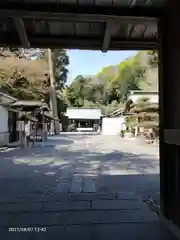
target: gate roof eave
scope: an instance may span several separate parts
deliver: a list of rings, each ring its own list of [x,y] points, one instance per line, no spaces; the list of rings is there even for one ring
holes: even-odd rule
[[[136,50],[152,49],[156,48],[158,43],[157,28],[157,20],[163,13],[163,4],[163,0],[159,1],[153,1],[154,4],[147,4],[151,1],[148,1],[143,5],[138,5],[138,1],[132,1],[137,4],[112,5],[110,0],[106,5],[99,5],[100,0],[95,0],[96,4],[89,5],[87,1],[81,1],[82,4],[78,4],[78,1],[74,1],[71,5],[68,0],[63,3],[56,3],[49,0],[43,3],[38,0],[36,2],[32,1],[17,1],[10,3],[0,3],[0,13],[1,17],[0,22],[2,26],[0,29],[1,33],[0,46],[10,45],[11,46],[23,46],[24,48],[35,47],[64,48],[71,48],[102,50],[102,51],[122,49],[138,49]],[[155,3],[161,1],[162,4],[155,4]]]

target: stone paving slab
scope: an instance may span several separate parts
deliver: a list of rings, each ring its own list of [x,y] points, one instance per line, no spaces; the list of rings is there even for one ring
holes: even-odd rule
[[[94,239],[102,240],[111,239],[121,239],[125,240],[138,239],[138,240],[144,236],[144,240],[148,238],[145,238],[145,234],[141,232],[139,232],[141,227],[142,227],[141,224],[131,224],[133,225],[127,224],[128,225],[122,224],[123,225],[117,224],[113,224],[107,225],[103,224],[101,225],[90,226],[86,226],[83,228],[80,226],[69,226],[67,229],[67,236],[71,239],[73,235],[75,236],[76,234],[76,238],[80,240],[81,239],[93,240]],[[136,230],[139,230],[136,236],[135,236],[134,232],[138,231]],[[159,239],[161,238],[157,238],[155,239]]]
[[[92,201],[92,209],[102,209],[106,210],[111,209],[127,210],[130,209],[134,210],[138,210],[143,209],[141,208],[145,206],[143,206],[141,201],[139,200],[97,200],[99,201],[95,200],[97,201]]]
[[[16,155],[8,153],[1,156],[1,175],[0,188],[1,192],[0,199],[0,225],[7,227],[6,229],[0,229],[0,235],[3,240],[15,239],[22,240],[35,240],[58,239],[67,240],[71,239],[84,240],[88,239],[99,240],[113,239],[132,240],[146,240],[144,239],[162,240],[159,230],[159,221],[141,201],[141,197],[146,193],[139,193],[141,189],[149,193],[149,189],[155,190],[159,187],[155,185],[156,180],[152,175],[157,173],[155,168],[158,164],[154,157],[154,150],[147,147],[138,146],[135,142],[131,142],[131,148],[129,148],[129,140],[121,141],[119,137],[91,136],[83,136],[79,135],[71,137],[63,136],[53,138],[38,149],[30,149],[27,151],[19,151]],[[41,226],[47,228],[47,232],[15,233],[7,234],[8,227],[18,227],[36,227]],[[140,176],[133,174],[136,168],[144,173],[145,164],[150,174]],[[127,162],[135,168],[127,171]],[[12,158],[18,164],[12,166]],[[54,170],[55,175],[47,175],[47,173],[53,173]],[[66,165],[65,169],[62,164]],[[4,204],[8,202],[11,204]]]
[[[52,227],[42,228],[42,229],[37,227],[35,228],[31,228],[31,231],[29,232],[20,230],[18,230],[22,232],[18,232],[17,233],[18,229],[13,229],[17,231],[15,232],[9,232],[10,229],[8,228],[0,229],[0,231],[2,239],[9,240],[47,240],[52,239],[54,240],[59,239],[57,240],[61,239],[65,240],[66,238],[65,233],[65,229],[64,227],[56,226],[50,226]]]
[[[5,197],[1,196],[0,199],[0,204],[7,203],[21,203],[26,202],[24,203],[39,202],[52,202],[59,201],[57,202],[64,201],[72,200],[75,201],[83,201],[98,200],[105,199],[103,200],[117,199],[117,197],[118,197],[116,193],[96,192],[97,193],[69,193],[55,192],[57,193],[43,194],[31,194],[15,196],[7,196]]]
[[[0,227],[10,226],[9,225],[9,221],[10,223],[11,217],[13,215],[6,214],[0,214]]]
[[[107,199],[99,199],[95,198],[92,200],[88,198],[78,200],[78,198],[74,198],[70,196],[68,196],[56,201],[52,200],[54,199],[48,199],[52,201],[38,202],[31,202],[33,201],[25,202],[1,203],[0,204],[0,213],[24,213],[28,212],[30,213],[37,212],[58,211],[62,211],[83,210],[116,210],[114,209],[121,210],[140,210],[147,211],[149,210],[146,204],[142,203],[142,200],[131,200]],[[84,196],[83,193],[82,196]]]
[[[117,197],[115,193],[98,192],[94,193],[89,193],[73,194],[69,195],[71,196],[73,200],[83,201],[84,199],[84,201],[99,200],[109,200],[116,199]]]
[[[43,210],[44,211],[68,211],[77,210],[81,211],[82,210],[86,210],[90,209],[90,204],[91,206],[90,202],[86,201],[64,201],[60,202],[55,202],[53,205],[51,202],[47,203],[44,203]]]
[[[110,239],[117,240],[115,239],[120,240],[118,239],[125,240],[165,240],[161,233],[161,227],[159,223],[144,223],[136,224],[138,223],[134,223],[132,224],[101,224],[90,226],[71,226],[67,227],[66,234],[66,239],[91,240],[97,239],[100,240],[112,240]],[[74,236],[75,238],[72,237]]]
[[[96,180],[91,177],[85,177],[84,180],[83,191],[89,193],[95,193],[96,191]]]
[[[39,212],[41,211],[43,206],[42,203],[8,203],[10,204],[6,203],[2,203],[4,204],[0,204],[0,213],[12,213],[33,212]]]
[[[0,220],[1,226],[12,226],[16,227],[20,226],[24,227],[33,226],[33,227],[38,226],[50,226],[54,225],[58,226],[63,225],[84,225],[89,224],[112,223],[130,223],[134,222],[135,223],[150,222],[157,221],[157,217],[155,215],[144,212],[140,210],[99,210],[94,211],[92,210],[87,211],[87,210],[79,211],[64,211],[56,213],[56,212],[29,213],[9,214],[3,215],[5,216],[0,216]]]
[[[63,212],[59,213],[47,213],[41,212],[43,213],[28,213],[24,214],[20,213],[18,214],[8,215],[9,217],[8,225],[6,224],[4,224],[4,226],[17,227],[21,226],[22,227],[37,227],[41,226],[42,227],[47,226],[60,225],[64,225],[64,220],[67,216],[67,213]]]
[[[65,222],[66,222],[67,226],[69,224],[83,224],[112,223],[116,223],[135,222],[150,222],[157,221],[157,219],[154,215],[145,213],[139,210],[110,210],[106,211],[102,210],[95,210],[97,211],[70,212]]]
[[[32,203],[39,202],[44,202],[65,201],[70,199],[70,195],[68,193],[64,192],[65,193],[59,192],[55,192],[57,193],[43,194],[31,194],[31,193],[26,195],[12,196],[0,197],[0,204],[5,203],[21,203],[26,202],[24,203],[34,202]]]
[[[70,185],[68,181],[66,180],[59,182],[56,188],[56,192],[64,193],[68,193],[69,191],[69,185]]]
[[[134,200],[140,199],[140,198],[136,192],[134,191],[128,191],[124,192],[126,191],[120,191],[122,192],[117,192],[116,195],[118,199],[125,200],[131,200],[136,199]]]
[[[2,239],[9,240],[47,240],[51,239],[56,240],[62,239],[63,240],[69,240],[73,239],[84,240],[112,240],[110,239],[117,240],[121,239],[124,240],[176,240],[171,234],[167,232],[167,230],[162,229],[159,223],[141,223],[136,224],[132,224],[101,224],[82,226],[80,225],[76,225],[64,227],[55,226],[44,228],[42,228],[46,230],[45,232],[41,231],[23,232],[8,232],[8,229],[0,229]]]
[[[77,175],[77,177],[75,176],[72,181],[72,184],[70,190],[71,193],[80,193],[82,191],[83,187],[83,178],[82,177],[78,177]]]

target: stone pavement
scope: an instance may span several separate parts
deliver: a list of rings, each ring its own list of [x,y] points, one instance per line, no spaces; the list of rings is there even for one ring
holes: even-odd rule
[[[143,203],[142,198],[153,193],[155,198],[159,196],[158,173],[158,155],[156,149],[148,146],[141,147],[134,141],[123,141],[118,137],[114,136],[78,135],[66,135],[52,138],[45,143],[37,145],[36,148],[25,150],[0,151],[0,232],[3,239],[24,239],[38,239],[79,239],[95,239],[99,240],[114,239],[132,240],[137,239],[155,239],[171,239],[167,232],[163,230],[157,217],[149,210],[148,206]]]
[[[16,201],[7,203],[1,203],[0,206],[1,216],[0,214],[1,233],[2,239],[17,239],[21,240],[32,239],[64,239],[74,239],[83,240],[96,239],[100,240],[113,239],[135,240],[144,239],[151,239],[156,240],[167,239],[171,239],[161,225],[156,215],[152,214],[147,206],[143,204],[141,200],[130,196],[103,193],[99,194],[95,193],[84,193],[82,194],[62,195],[50,196],[49,197],[32,198],[24,202],[24,199],[16,199]]]

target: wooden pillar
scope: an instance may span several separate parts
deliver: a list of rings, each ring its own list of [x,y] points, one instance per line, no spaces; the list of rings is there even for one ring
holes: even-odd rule
[[[32,129],[33,141],[33,146],[35,146],[36,138],[37,133],[36,132],[36,122],[33,122],[32,125],[33,125]],[[34,110],[32,114],[35,119],[36,117],[36,111]]]
[[[42,113],[42,123],[41,121],[42,127],[42,141],[46,140],[45,139],[45,131],[44,120],[45,122],[44,110]]]
[[[47,122],[45,122],[44,125],[45,139],[46,140],[47,140],[48,132]]]
[[[36,122],[34,122],[33,127],[33,145],[35,146],[36,139],[37,131]]]
[[[49,67],[50,81],[50,103],[52,112],[54,117],[58,117],[57,100],[57,96],[55,86],[55,78],[54,74],[55,68],[55,52],[50,49],[48,49],[48,63]],[[60,133],[59,122],[57,121],[53,121],[54,123],[54,130],[56,135],[59,135]]]
[[[24,122],[24,129],[23,134],[24,144],[24,148],[27,149],[28,147],[27,137],[26,132],[26,126],[27,128],[26,124],[27,124],[25,120]]]
[[[22,127],[21,125],[21,129],[19,131],[19,139],[22,145],[22,147],[27,148],[27,146],[25,134],[25,123]],[[18,117],[20,119],[22,115],[22,109],[20,108],[21,109],[17,109],[19,110]],[[22,122],[24,122],[23,120]]]
[[[180,189],[179,185],[180,167],[179,163],[180,161],[180,31],[178,31],[178,24],[180,21],[180,0],[167,0],[167,11],[163,18],[159,22],[159,35],[160,39],[159,58],[159,80],[160,102],[160,180],[161,202],[161,211],[167,219],[173,220],[174,223],[180,227]]]

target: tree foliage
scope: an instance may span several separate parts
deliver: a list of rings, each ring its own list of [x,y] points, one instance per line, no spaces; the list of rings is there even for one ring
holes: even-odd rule
[[[24,100],[24,99],[31,100],[35,99],[38,100],[45,99],[43,100],[48,101],[48,90],[49,92],[48,85],[48,67],[47,63],[41,60],[35,61],[20,59],[15,56],[9,54],[8,56],[0,59],[0,86],[2,90],[10,94],[12,96]]]
[[[109,66],[104,68],[94,76],[88,76],[78,75],[68,87],[65,87],[67,83],[69,58],[66,51],[62,49],[53,50],[54,55],[55,77],[55,83],[57,94],[58,106],[59,114],[66,111],[66,106],[83,107],[96,107],[101,108],[103,113],[107,114],[120,108],[126,103],[130,89],[131,90],[145,89],[148,85],[148,91],[151,85],[154,91],[156,87],[153,81],[150,81],[152,75],[147,76],[153,67],[153,70],[157,65],[157,52],[139,52],[134,56],[127,59],[116,66]],[[15,48],[11,49],[4,48],[0,48],[0,81],[1,89],[13,96],[19,99],[32,99],[43,100],[49,103],[49,82],[47,50],[43,49],[40,49],[41,54],[39,60],[28,60],[22,57],[22,49]]]
[[[40,59],[34,60],[30,60],[22,57],[22,49],[14,48],[13,49],[7,48],[0,48],[0,84],[1,90],[7,92],[12,96],[22,100],[43,100],[49,104],[49,90],[50,82],[49,75],[48,66],[47,49],[40,49],[41,55]],[[67,107],[64,91],[64,86],[67,80],[67,75],[68,71],[67,67],[69,63],[69,59],[67,55],[65,50],[55,50],[55,63],[54,61],[55,69],[55,77],[56,83],[58,108],[59,114],[66,111],[66,105]]]
[[[149,63],[154,69],[154,67],[157,68],[158,66],[158,52],[156,51],[150,51],[148,52],[149,58]]]
[[[62,118],[62,113],[66,112],[67,104],[65,93],[64,89],[67,81],[68,75],[68,68],[67,68],[69,64],[69,57],[67,54],[66,50],[62,49],[55,49],[53,50],[54,56],[54,60],[53,58],[54,63],[55,75],[55,83],[57,98],[57,106],[59,118],[63,119]]]
[[[142,89],[142,84],[144,89],[152,83],[154,82],[147,82],[146,72],[151,66],[149,63],[149,59],[150,57],[148,52],[140,52],[134,56],[127,59],[116,66],[109,66],[102,69],[97,75],[89,77],[80,75],[75,78],[71,85],[67,87],[66,92],[67,101],[69,106],[80,107],[100,107],[105,115],[121,107],[127,100],[130,90],[138,90]]]

